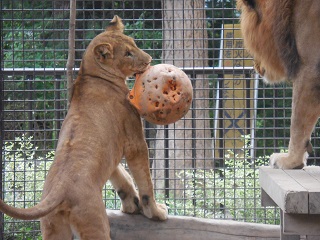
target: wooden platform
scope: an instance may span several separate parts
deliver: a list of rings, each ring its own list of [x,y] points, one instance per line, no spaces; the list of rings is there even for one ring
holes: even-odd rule
[[[307,167],[301,170],[289,170],[273,169],[269,167],[260,167],[260,183],[262,191],[262,206],[278,206],[281,210],[281,239],[295,239],[299,240],[301,235],[305,235],[308,240],[320,239],[320,167]]]

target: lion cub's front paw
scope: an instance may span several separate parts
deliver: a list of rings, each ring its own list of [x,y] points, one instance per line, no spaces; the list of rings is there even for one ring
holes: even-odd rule
[[[139,197],[137,193],[138,192],[132,191],[134,192],[127,192],[119,191],[118,194],[121,200],[121,211],[125,213],[132,214],[136,214],[140,213],[141,207],[140,209]]]
[[[148,218],[154,220],[159,221],[163,221],[167,219],[168,215],[168,210],[166,205],[164,204],[159,204],[155,202],[151,203],[152,202],[147,201],[146,197],[143,197],[142,202],[142,214]]]
[[[301,169],[306,165],[306,161],[308,154],[306,153],[304,154],[302,159],[297,159],[292,157],[287,153],[275,153],[270,156],[270,166],[274,168],[285,169]]]
[[[157,212],[156,216],[153,216],[152,219],[154,220],[158,220],[163,221],[167,219],[168,217],[168,209],[166,205],[165,204],[161,204],[157,203],[156,206],[157,204]]]

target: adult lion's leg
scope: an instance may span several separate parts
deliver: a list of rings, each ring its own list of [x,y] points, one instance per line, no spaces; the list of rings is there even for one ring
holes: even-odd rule
[[[148,148],[145,142],[142,144],[137,144],[137,149],[134,154],[130,153],[126,155],[127,163],[135,181],[139,191],[140,200],[140,204],[142,208],[142,213],[147,217],[156,220],[166,220],[168,214],[166,205],[156,203],[153,190],[153,187],[149,166]]]
[[[316,80],[309,77],[298,79],[296,79],[293,86],[292,113],[290,131],[290,139],[288,153],[276,153],[271,155],[270,160],[271,167],[286,169],[303,168],[306,164],[306,160],[308,156],[307,150],[310,145],[310,140],[311,134],[318,119],[320,111],[319,110],[320,102],[319,97],[319,90],[315,86]],[[307,73],[306,76],[311,75]]]
[[[139,197],[134,185],[133,181],[130,175],[129,174],[121,164],[118,165],[118,166],[112,174],[109,180],[110,180],[113,186],[117,192],[120,198],[122,203],[121,210],[126,213],[138,213],[140,212],[139,201]]]

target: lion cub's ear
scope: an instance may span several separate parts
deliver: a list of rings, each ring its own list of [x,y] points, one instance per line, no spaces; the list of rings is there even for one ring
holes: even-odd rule
[[[111,44],[107,43],[103,43],[94,47],[94,52],[95,58],[101,62],[102,62],[107,59],[112,59],[113,57],[113,48]]]
[[[115,15],[111,22],[109,24],[106,29],[106,31],[118,31],[123,32],[124,30],[124,26],[122,22],[122,19],[116,15]]]

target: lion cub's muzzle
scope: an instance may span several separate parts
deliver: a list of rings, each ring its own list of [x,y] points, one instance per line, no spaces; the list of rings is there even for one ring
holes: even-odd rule
[[[136,71],[135,70],[135,74],[141,74],[147,70],[149,68],[152,61],[152,57],[148,54],[144,52],[145,54],[145,56],[146,60],[142,61],[141,65],[140,63]]]

